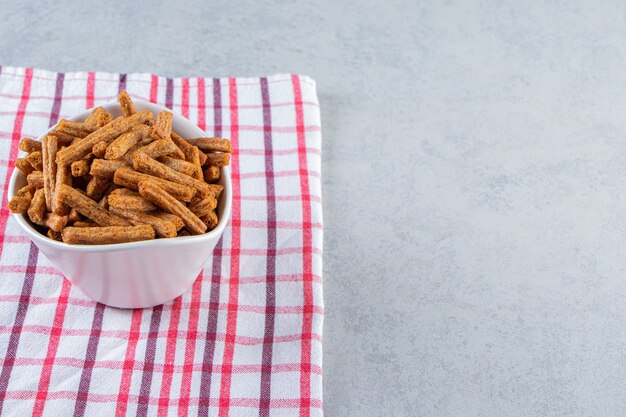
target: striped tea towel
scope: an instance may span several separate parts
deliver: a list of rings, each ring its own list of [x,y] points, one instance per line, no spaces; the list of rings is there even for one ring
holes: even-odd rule
[[[314,81],[305,76],[283,75],[259,78],[168,78],[147,74],[117,74],[94,72],[58,73],[28,68],[0,67],[0,176],[4,184],[0,218],[0,416],[297,416],[322,416],[322,255],[321,140],[319,108]],[[60,119],[113,100],[122,88],[133,97],[165,105],[193,121],[211,136],[229,137],[232,142],[233,217],[213,255],[191,289],[172,302],[148,310],[121,310],[97,304],[72,287],[20,230],[7,211],[7,188],[21,137],[37,137]]]

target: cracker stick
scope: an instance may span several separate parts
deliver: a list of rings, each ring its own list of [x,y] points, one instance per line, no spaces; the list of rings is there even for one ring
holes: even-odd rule
[[[197,179],[203,178],[198,176],[198,170],[200,166],[184,160],[172,158],[167,156],[162,158],[162,163],[167,166],[174,170]]]
[[[62,232],[62,238],[65,243],[90,245],[109,244],[139,241],[154,239],[155,235],[154,229],[149,225],[145,225],[122,227],[118,226],[100,227],[66,227]]]
[[[15,167],[20,170],[20,171],[26,175],[28,175],[34,171],[34,169],[30,163],[24,158],[17,158],[15,162]]]
[[[37,190],[36,188],[31,185],[26,185],[18,190],[17,192],[17,196],[24,197],[28,197],[32,199]]]
[[[112,121],[105,126],[95,131],[82,140],[75,143],[63,150],[57,155],[58,163],[65,164],[70,164],[75,161],[80,159],[87,155],[97,143],[103,141],[108,144],[120,135],[130,129],[137,124],[147,122],[153,118],[151,111],[141,111],[127,118],[118,118]]]
[[[195,234],[200,234],[204,233],[206,229],[206,225],[184,205],[168,193],[156,185],[154,181],[141,181],[138,185],[140,195],[156,204],[166,211],[180,217],[191,232]]]
[[[53,135],[57,137],[59,146],[68,146],[72,144],[76,141],[79,141],[84,139],[85,138],[81,138],[66,134],[66,133],[61,132],[57,132],[55,131]]]
[[[89,125],[83,122],[72,121],[64,119],[62,119],[57,125],[54,132],[58,132],[77,137],[82,138],[87,136],[98,128],[98,126]]]
[[[216,166],[208,166],[210,167],[206,167],[203,171],[204,177],[205,182],[209,183],[213,183],[219,181],[221,174],[220,168]]]
[[[112,195],[116,195],[135,196],[139,196],[139,194],[137,191],[127,188],[122,188],[124,187],[120,188],[117,188],[111,192]]]
[[[37,189],[42,188],[44,188],[44,179],[42,171],[34,171],[27,175],[27,183]]]
[[[74,224],[75,223],[79,221],[81,221],[82,217],[78,211],[76,209],[72,208],[69,213],[68,216],[68,223]]]
[[[170,135],[171,139],[182,152],[184,155],[184,159],[188,161],[192,162],[193,156],[192,152],[193,145],[192,145],[179,135],[173,131],[172,131]]]
[[[43,222],[43,226],[47,227],[56,232],[61,232],[66,225],[68,217],[59,215],[55,213],[47,213],[45,217]]]
[[[230,142],[228,139],[216,137],[211,138],[195,138],[187,139],[187,142],[194,146],[198,147],[201,151],[206,152],[219,152],[232,153],[232,147]]]
[[[90,166],[91,164],[91,160],[87,159],[81,159],[81,160],[73,162],[71,165],[71,172],[74,177],[78,177],[83,176],[89,173]]]
[[[150,213],[150,215],[157,217],[163,220],[170,221],[174,224],[177,231],[183,228],[185,224],[184,223],[182,219],[178,216],[173,214],[161,211],[154,213]]]
[[[91,164],[90,174],[93,176],[100,176],[108,178],[112,178],[116,170],[123,167],[128,167],[128,164],[126,162],[119,160],[112,160],[94,159]]]
[[[194,178],[201,180],[203,179],[202,164],[200,161],[200,155],[203,154],[196,146],[192,147],[192,153],[190,162],[195,165],[196,174],[195,174]]]
[[[46,234],[48,238],[59,241],[62,241],[62,237],[60,232],[55,231],[49,228]]]
[[[167,180],[194,188],[200,193],[204,195],[211,193],[209,185],[204,182],[188,176],[172,169],[140,152],[135,154],[133,160],[133,164],[136,170]]]
[[[111,182],[111,178],[97,176],[93,176],[87,185],[86,189],[86,193],[88,197],[94,200],[99,200],[102,196]]]
[[[128,210],[145,212],[157,210],[159,208],[151,202],[138,195],[137,196],[127,195],[112,194],[108,196],[108,202],[110,209],[115,208],[119,210]]]
[[[230,162],[230,153],[210,153],[205,155],[208,157],[206,163],[211,166],[227,166]]]
[[[151,157],[156,159],[156,158],[168,155],[176,155],[181,152],[173,142],[169,139],[161,139],[163,140],[158,140],[137,149],[133,151],[129,151],[122,159],[132,164],[135,153],[141,152]]]
[[[126,219],[111,213],[99,206],[95,201],[69,186],[61,184],[58,191],[60,197],[63,202],[74,208],[81,214],[102,226],[126,226],[130,224]]]
[[[57,172],[55,184],[55,189],[53,197],[53,212],[59,215],[65,216],[69,213],[70,209],[67,205],[60,201],[57,191],[61,184],[64,184],[70,186],[72,185],[72,178],[69,165],[62,165],[57,167]]]
[[[34,169],[38,171],[42,171],[43,167],[42,164],[43,160],[42,157],[42,153],[39,151],[35,151],[31,153],[24,159],[29,162]]]
[[[48,211],[52,211],[53,207],[53,200],[57,167],[56,158],[58,146],[58,138],[54,135],[48,134],[43,137],[42,151],[43,159],[43,177],[44,187],[46,206]]]
[[[134,127],[129,131],[121,135],[110,144],[106,150],[104,158],[108,160],[115,160],[121,158],[125,154],[146,135],[147,135],[150,129],[148,126],[140,124]]]
[[[134,104],[131,99],[126,90],[122,90],[118,95],[118,102],[123,110],[124,117],[129,117],[136,113],[135,109]]]
[[[77,221],[72,225],[75,227],[100,227],[98,224],[92,221],[87,220],[85,221]]]
[[[99,158],[103,158],[105,154],[108,147],[108,143],[104,141],[100,141],[92,147],[92,152],[95,157]]]
[[[202,218],[206,216],[215,209],[217,205],[217,201],[215,197],[211,194],[199,201],[188,206],[189,210],[194,213],[197,217]]]
[[[155,140],[164,139],[169,138],[171,133],[172,127],[172,113],[168,111],[160,111],[157,115],[153,128],[151,132]]]
[[[38,141],[28,138],[22,138],[19,144],[19,149],[30,154],[30,153],[38,151],[41,152],[42,148],[42,143]]]
[[[151,181],[170,194],[181,201],[188,202],[193,198],[196,193],[196,189],[190,187],[149,175],[141,173],[129,168],[120,168],[115,172],[114,179],[115,184],[127,187],[136,190],[138,189],[138,183],[141,181]]]
[[[166,238],[175,237],[177,234],[177,230],[173,222],[169,221],[141,212],[130,210],[126,210],[111,206],[110,211],[126,218],[134,225],[147,224],[152,226],[158,236]]]
[[[106,111],[103,107],[98,107],[93,110],[89,116],[85,119],[84,124],[95,129],[102,127],[109,123],[112,119],[112,115]]]
[[[209,231],[217,227],[219,220],[215,211],[210,211],[207,215],[202,217],[201,219],[207,227]]]
[[[31,198],[27,197],[13,196],[8,204],[9,209],[11,213],[16,214],[22,214],[26,213],[31,203]]]

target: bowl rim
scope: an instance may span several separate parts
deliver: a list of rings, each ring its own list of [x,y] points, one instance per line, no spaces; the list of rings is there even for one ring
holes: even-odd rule
[[[232,202],[232,187],[230,166],[222,167],[223,180],[222,184],[224,188],[222,197],[224,202],[223,211],[217,226],[209,232],[199,235],[155,239],[142,241],[101,245],[70,244],[52,239],[42,234],[33,227],[23,214],[12,215],[23,231],[35,242],[72,252],[102,252],[149,248],[155,246],[173,246],[186,245],[194,243],[208,242],[221,236],[231,216]],[[198,137],[206,136],[206,132],[202,131],[198,126],[183,116],[164,106],[142,100],[133,100],[137,108],[141,110],[149,110],[154,113],[162,111],[168,111],[173,113],[173,125],[183,124],[197,132]],[[15,195],[17,179],[23,173],[14,167],[9,183],[8,191],[9,199]],[[90,114],[93,107],[79,114],[66,119],[74,121],[82,121]],[[108,111],[119,106],[118,101],[112,101],[96,107],[103,107]],[[55,124],[44,133],[35,139],[40,142],[41,138],[53,130],[57,124]]]

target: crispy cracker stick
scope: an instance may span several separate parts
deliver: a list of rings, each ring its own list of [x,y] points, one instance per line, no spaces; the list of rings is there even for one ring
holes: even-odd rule
[[[123,110],[124,117],[129,117],[136,113],[135,109],[134,104],[131,99],[126,90],[122,90],[118,95],[118,102]]]
[[[83,138],[87,136],[98,128],[98,126],[89,125],[83,122],[72,121],[64,119],[62,119],[57,125],[55,129],[55,133],[58,132],[76,137]]]
[[[162,163],[167,166],[174,170],[197,179],[203,178],[198,176],[198,170],[199,166],[187,161],[179,159],[172,158],[167,156],[162,158]]]
[[[42,171],[34,171],[27,175],[27,182],[30,186],[31,185],[37,189],[42,188],[44,188],[44,179]]]
[[[197,217],[202,218],[206,216],[215,209],[217,205],[217,201],[214,195],[210,194],[199,201],[189,205],[188,207],[190,211],[194,213]]]
[[[145,199],[139,195],[135,196],[129,195],[112,194],[108,196],[108,203],[110,208],[115,208],[119,210],[127,210],[140,211],[144,212],[153,211],[159,209],[153,203]]]
[[[118,118],[112,121],[105,126],[95,131],[82,140],[75,143],[59,152],[57,156],[58,160],[57,162],[63,164],[70,164],[75,161],[81,159],[90,152],[97,143],[103,141],[108,144],[120,135],[130,129],[137,124],[147,122],[153,118],[151,111],[141,111],[127,118]]]
[[[38,151],[41,152],[42,148],[42,143],[38,141],[28,138],[22,138],[19,144],[19,149],[30,154],[30,153]]]
[[[110,211],[126,218],[134,225],[147,224],[152,226],[158,236],[168,238],[177,236],[177,230],[173,222],[169,221],[141,212],[130,210],[121,209],[116,207],[111,207]]]
[[[93,146],[92,151],[93,155],[98,158],[103,158],[106,152],[108,146],[107,142],[103,141],[99,142]]]
[[[43,226],[47,227],[56,232],[60,232],[66,226],[68,218],[67,216],[62,216],[55,213],[47,213],[45,217],[43,222]]]
[[[191,162],[192,158],[192,151],[193,145],[192,145],[179,135],[173,131],[170,134],[171,139],[176,145],[184,154],[184,159]]]
[[[180,151],[173,142],[169,139],[161,139],[163,140],[158,140],[137,149],[133,151],[129,151],[122,159],[132,164],[135,153],[141,152],[153,158],[157,158],[163,156],[175,154]]]
[[[13,196],[8,204],[9,209],[11,213],[16,214],[22,214],[26,213],[31,203],[31,198],[27,197]]]
[[[137,191],[127,188],[122,188],[117,188],[110,193],[113,195],[122,195],[139,196],[139,194]]]
[[[84,221],[80,220],[82,221],[77,221],[72,225],[75,227],[100,227],[98,224],[92,221],[86,220],[88,221]]]
[[[62,238],[65,243],[90,245],[107,244],[130,242],[154,239],[155,235],[154,229],[149,225],[145,225],[121,227],[120,226],[98,227],[66,227],[62,232]]]
[[[121,135],[110,144],[106,150],[104,158],[108,160],[115,160],[121,158],[125,154],[146,135],[147,135],[150,129],[148,126],[140,124],[135,126],[129,131]]]
[[[200,160],[200,155],[204,155],[196,146],[192,147],[192,156],[190,162],[196,166],[196,175],[193,177],[200,180],[203,180],[202,164]]]
[[[213,183],[219,181],[221,174],[220,168],[215,166],[211,166],[207,167],[203,170],[205,182],[209,183]]]
[[[204,182],[188,176],[172,169],[140,152],[135,154],[133,160],[133,164],[136,170],[167,180],[194,188],[200,193],[204,195],[210,194],[211,192],[209,185]]]
[[[48,238],[59,241],[62,241],[61,233],[53,230],[49,228],[46,234]]]
[[[180,217],[173,214],[161,211],[154,213],[150,213],[150,215],[157,217],[163,220],[172,222],[174,225],[177,231],[183,228],[185,224],[184,223],[182,219]]]
[[[207,158],[207,162],[206,163],[211,166],[227,166],[230,162],[230,153],[208,153],[210,154],[206,154]]]
[[[48,212],[53,210],[53,200],[57,167],[56,158],[58,147],[58,138],[54,135],[48,134],[43,137],[42,151],[43,159],[43,175],[45,199]]]
[[[211,211],[205,216],[201,218],[201,219],[207,227],[209,231],[210,230],[214,229],[218,224],[218,219],[217,215],[215,211]]]
[[[91,162],[91,160],[87,159],[81,159],[81,160],[73,162],[71,165],[71,172],[74,177],[78,177],[83,176],[89,173],[90,166]]]
[[[230,142],[228,139],[216,137],[212,137],[210,138],[192,138],[186,140],[192,145],[198,147],[201,151],[206,152],[219,152],[232,153],[232,147]]]
[[[206,225],[184,205],[158,186],[156,185],[154,181],[141,181],[138,185],[140,195],[156,204],[164,210],[180,217],[191,232],[195,234],[200,234],[204,233],[206,229]]]
[[[114,175],[114,180],[115,184],[127,187],[136,190],[140,181],[151,181],[176,198],[185,202],[191,201],[196,193],[196,189],[190,187],[149,175],[141,173],[129,168],[119,168]]]
[[[36,224],[41,225],[46,214],[45,199],[43,193],[43,189],[39,189],[35,196],[31,199],[26,212],[29,218],[32,222]]]
[[[28,161],[34,169],[38,171],[42,171],[43,167],[42,164],[43,160],[42,157],[42,153],[39,151],[35,151],[31,153],[25,158]]]
[[[58,191],[60,197],[63,202],[74,208],[81,214],[102,226],[123,226],[131,224],[128,221],[121,217],[111,213],[101,207],[94,201],[90,198],[82,194],[78,191],[62,183]]]
[[[67,216],[70,210],[69,206],[60,201],[57,191],[60,185],[63,184],[70,186],[72,185],[72,178],[69,165],[59,165],[57,169],[55,185],[55,190],[53,196],[53,213],[63,216]]]
[[[72,224],[77,222],[81,220],[83,218],[82,217],[78,211],[76,209],[72,208],[69,213],[68,216],[68,224],[70,223]]]
[[[70,135],[60,132],[55,132],[52,134],[57,137],[59,146],[68,146],[74,143],[75,142],[83,140],[85,138],[81,138]]]
[[[162,111],[157,114],[153,128],[151,133],[155,140],[164,139],[169,138],[171,133],[172,125],[172,113],[168,111]]]
[[[86,119],[85,118],[84,124],[95,130],[100,127],[102,127],[109,123],[112,119],[111,114],[106,111],[103,107],[96,107]]]
[[[100,176],[108,178],[112,178],[116,170],[123,167],[128,167],[128,164],[126,162],[119,160],[112,160],[94,159],[91,165],[90,174],[93,176]]]
[[[97,176],[93,176],[87,185],[86,190],[86,195],[90,198],[94,200],[100,200],[107,188],[111,182],[111,178]]]
[[[17,196],[22,197],[28,197],[32,199],[37,190],[36,189],[36,188],[31,185],[26,185],[18,190],[17,192]]]
[[[30,163],[24,158],[17,158],[15,162],[15,167],[20,170],[20,171],[26,175],[28,175],[34,171],[34,169]]]

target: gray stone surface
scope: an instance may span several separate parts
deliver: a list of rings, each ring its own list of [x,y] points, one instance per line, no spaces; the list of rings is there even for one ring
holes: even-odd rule
[[[618,416],[626,412],[626,4],[618,1],[569,1],[539,2],[462,0],[438,1],[333,2],[283,1],[203,2],[102,2],[92,9],[70,1],[22,2],[0,0],[0,63],[60,70],[146,71],[170,75],[250,76],[280,72],[301,72],[317,79],[322,107],[325,232],[325,412],[329,416]]]

